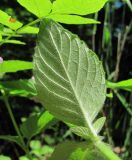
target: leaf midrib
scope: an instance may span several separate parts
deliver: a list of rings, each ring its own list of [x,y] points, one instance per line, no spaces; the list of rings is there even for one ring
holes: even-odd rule
[[[57,52],[59,56],[61,64],[62,64],[63,68],[68,80],[69,80],[70,84],[76,100],[81,109],[80,109],[85,121],[85,123],[84,123],[86,127],[88,127],[93,135],[97,137],[97,135],[93,127],[92,126],[91,122],[89,121],[87,116],[86,115],[82,105],[80,102],[78,97],[73,86],[69,76],[66,69],[60,54],[58,47],[57,47],[51,32],[49,29],[49,33],[51,37],[53,44],[54,45]],[[56,26],[56,28],[59,34],[61,41],[61,49],[62,47],[62,38],[60,32]],[[70,51],[71,53],[71,48]]]

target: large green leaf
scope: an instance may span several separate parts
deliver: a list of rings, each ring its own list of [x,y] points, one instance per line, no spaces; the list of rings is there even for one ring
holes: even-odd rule
[[[11,160],[11,158],[3,155],[0,155],[0,160]]]
[[[108,0],[56,0],[55,2],[54,0],[52,11],[54,13],[70,14],[72,14],[85,15],[97,12],[102,8],[107,1]]]
[[[49,15],[47,14],[51,11],[52,3],[51,4],[50,0],[17,0],[18,2],[19,3],[29,11],[34,14],[38,17],[41,18],[47,15]]]
[[[90,130],[92,135],[96,135],[96,132],[92,125],[93,121],[98,113],[102,107],[105,99],[106,90],[105,83],[105,78],[103,69],[102,64],[99,60],[95,53],[94,53],[88,48],[84,42],[80,40],[77,36],[66,30],[62,26],[55,22],[50,20],[46,20],[41,22],[40,31],[38,37],[38,41],[34,58],[34,74],[36,82],[36,87],[38,92],[38,96],[40,100],[49,111],[59,119],[63,121],[71,123],[76,125],[85,126]]]
[[[72,24],[94,24],[99,23],[99,22],[93,19],[83,17],[75,15],[67,15],[53,14],[52,16],[52,14],[47,17],[50,18],[56,21],[61,23]]]
[[[9,27],[10,28],[14,30],[16,30],[21,27],[22,27],[22,23],[21,23],[18,21],[12,18],[10,17],[12,16],[10,16],[6,13],[1,10],[0,11],[0,23],[4,25]]]
[[[33,66],[32,62],[23,61],[17,60],[8,60],[6,61],[2,61],[4,62],[0,63],[0,73],[2,73],[15,72],[19,71],[32,69],[33,67]]]

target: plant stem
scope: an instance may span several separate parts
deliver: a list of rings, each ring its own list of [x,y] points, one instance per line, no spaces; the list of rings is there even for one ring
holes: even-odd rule
[[[104,157],[105,158],[107,159],[105,160],[121,160],[111,149],[109,146],[106,146],[108,145],[100,141],[98,141],[95,143],[95,147],[101,152]]]
[[[3,102],[4,100],[5,106],[6,106],[11,119],[14,127],[18,136],[19,136],[22,146],[21,145],[22,148],[25,152],[30,160],[32,160],[32,158],[30,154],[29,155],[29,150],[25,143],[20,131],[15,119],[13,113],[11,109],[11,107],[9,103],[8,98],[6,95],[5,91],[3,90],[2,89],[3,98]]]

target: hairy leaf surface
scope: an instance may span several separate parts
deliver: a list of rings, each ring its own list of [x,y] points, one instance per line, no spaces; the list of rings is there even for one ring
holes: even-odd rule
[[[36,82],[36,87],[38,92],[38,96],[40,100],[49,111],[59,119],[63,121],[71,123],[77,125],[84,126],[88,127],[92,134],[96,134],[93,128],[92,123],[98,113],[102,107],[105,99],[105,78],[104,73],[101,62],[100,62],[95,53],[94,53],[88,48],[84,42],[80,40],[77,36],[66,30],[62,26],[55,22],[51,20],[41,21],[40,31],[38,37],[38,41],[34,58],[34,74]]]

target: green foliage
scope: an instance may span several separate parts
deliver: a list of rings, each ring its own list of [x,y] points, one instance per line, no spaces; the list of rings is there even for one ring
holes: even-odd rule
[[[86,1],[80,0],[57,0],[53,2],[53,5],[52,12],[56,14],[60,13],[61,14],[70,14],[85,15],[97,12],[102,8],[107,1],[108,0],[84,0]]]
[[[1,10],[0,11],[0,23],[14,30],[16,30],[21,27],[22,27],[22,23],[21,23],[18,21],[12,18],[10,17],[12,16],[10,16],[6,13]]]
[[[17,96],[28,97],[32,97],[37,95],[37,94],[34,82],[34,81],[30,79],[28,80],[19,80],[9,81],[1,82],[0,85],[0,89],[4,89],[6,92],[7,94],[8,92],[8,96]]]
[[[33,68],[33,66],[32,62],[23,61],[17,60],[9,60],[5,61],[4,60],[1,64],[0,62],[0,73],[4,73],[15,72],[24,70],[28,70]]]
[[[35,114],[37,115],[33,115],[30,117],[24,122],[22,124],[20,127],[22,133],[24,137],[28,139],[29,140],[34,136],[39,133],[47,127],[47,125],[53,121],[53,116],[47,112],[43,112],[45,113],[41,113],[40,115]]]
[[[87,125],[94,134],[93,129],[91,125],[95,117],[102,107],[105,97],[105,82],[104,73],[101,62],[100,62],[95,54],[90,50],[87,47],[79,38],[72,34],[68,31],[63,29],[60,25],[52,21],[47,21],[46,24],[44,20],[41,24],[40,31],[38,38],[38,42],[35,55],[34,62],[35,66],[34,70],[34,74],[36,82],[36,86],[40,100],[44,104],[46,108],[58,118],[64,121],[75,124],[83,126]],[[94,101],[97,95],[94,93],[98,93],[98,100]],[[50,100],[52,96],[52,102]]]
[[[129,80],[125,80],[120,82],[115,83],[113,82],[109,82],[108,80],[107,84],[107,87],[113,89],[124,89],[122,90],[132,91],[132,79],[127,79]]]
[[[42,18],[46,16],[50,13],[52,5],[53,4],[49,1],[51,0],[29,0],[31,1],[27,0],[17,0],[18,2],[19,3],[29,11],[37,16],[37,17]]]

